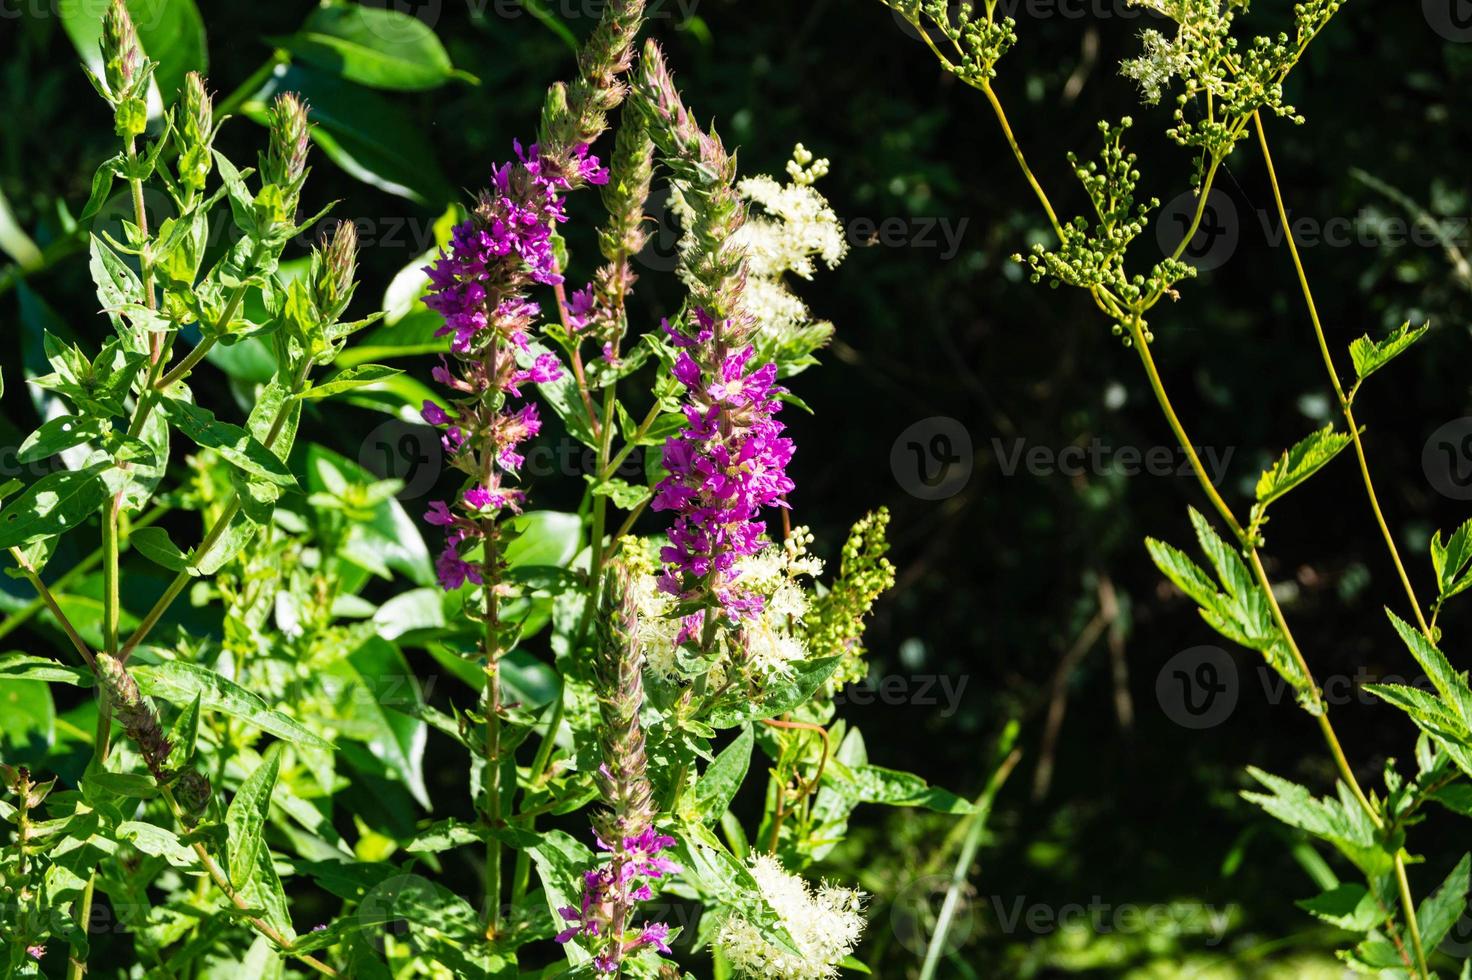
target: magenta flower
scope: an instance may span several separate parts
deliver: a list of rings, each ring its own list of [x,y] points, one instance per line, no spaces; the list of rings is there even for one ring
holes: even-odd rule
[[[515,144],[516,160],[494,169],[490,188],[480,196],[472,217],[455,228],[448,246],[427,270],[431,285],[424,302],[445,319],[436,336],[449,336],[454,362],[443,360],[432,372],[434,379],[451,391],[452,409],[426,401],[421,413],[427,423],[441,429],[441,442],[452,464],[475,482],[452,504],[432,502],[425,520],[447,529],[446,545],[436,565],[441,585],[450,590],[470,582],[484,585],[482,572],[460,556],[487,533],[487,524],[501,511],[519,512],[524,493],[503,482],[525,462],[519,447],[539,432],[541,423],[534,406],[514,404],[524,383],[545,384],[558,380],[564,371],[557,356],[546,352],[522,369],[516,358],[529,350],[531,330],[541,308],[526,295],[533,285],[562,283],[552,243],[556,225],[566,220],[562,194],[572,186],[569,176],[595,183],[606,181],[607,173],[583,145],[564,160],[547,160],[536,145]]]
[[[736,561],[759,552],[766,542],[766,526],[760,515],[766,507],[786,507],[786,496],[794,487],[785,470],[795,450],[775,417],[781,406],[774,363],[750,369],[755,350],[749,345],[729,352],[720,335],[722,331],[702,310],[696,310],[694,336],[666,324],[664,328],[681,350],[672,372],[686,390],[685,428],[666,442],[662,459],[670,475],[656,486],[651,508],[676,515],[661,555],[668,567],[660,582],[665,591],[685,599],[710,598],[727,619],[744,619],[760,611],[760,599],[736,586]]]
[[[559,909],[559,914],[569,926],[555,936],[557,943],[567,943],[580,934],[605,944],[594,962],[599,972],[614,972],[623,958],[645,946],[653,946],[660,951],[668,953],[669,926],[656,922],[633,927],[623,921],[636,902],[650,901],[656,894],[653,882],[680,871],[680,867],[660,853],[675,844],[674,838],[659,834],[650,826],[638,835],[625,838],[617,849],[595,837],[598,848],[612,853],[609,863],[584,873],[584,890],[579,908],[567,907]]]

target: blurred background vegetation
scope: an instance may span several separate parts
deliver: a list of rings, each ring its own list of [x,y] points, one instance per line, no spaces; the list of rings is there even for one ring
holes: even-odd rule
[[[653,32],[668,46],[689,102],[738,147],[744,173],[780,173],[796,140],[833,161],[821,186],[850,230],[853,253],[837,272],[822,272],[802,293],[838,336],[816,369],[794,382],[813,416],[794,413],[796,513],[831,559],[847,525],[870,507],[888,505],[899,584],[881,604],[869,638],[877,693],[856,692],[846,710],[869,733],[870,758],[974,796],[985,780],[991,744],[1008,718],[1021,720],[1024,757],[998,804],[942,976],[1333,977],[1336,938],[1292,906],[1336,869],[1236,797],[1250,763],[1325,789],[1333,778],[1308,718],[1279,695],[1253,654],[1227,651],[1238,685],[1235,707],[1219,725],[1188,728],[1156,679],[1181,651],[1214,641],[1188,604],[1162,584],[1140,545],[1150,535],[1179,540],[1200,497],[1190,478],[1143,472],[1122,451],[1169,450],[1180,461],[1133,359],[1078,293],[1031,288],[1009,259],[1046,228],[979,93],[944,77],[927,50],[874,0],[654,0]],[[1465,148],[1472,143],[1472,30],[1457,30],[1458,1],[1389,5],[1353,1],[1294,72],[1289,96],[1307,125],[1269,122],[1294,219],[1306,218],[1305,259],[1334,349],[1406,321],[1431,321],[1434,333],[1365,396],[1368,447],[1390,523],[1419,558],[1412,576],[1428,583],[1427,539],[1466,518],[1456,467],[1472,456],[1443,457],[1431,436],[1472,434],[1467,380],[1472,243]],[[280,49],[314,4],[201,2],[202,20],[160,24],[144,45],[172,45],[174,66],[206,68],[213,87],[244,116],[266,91],[297,87],[311,102],[331,160],[319,155],[307,209],[333,199],[365,239],[359,308],[371,309],[393,276],[433,244],[433,224],[482,183],[516,138],[529,139],[546,85],[572,73],[571,40],[591,30],[600,0],[428,0],[399,6],[433,27],[461,75],[420,91],[378,91],[332,72],[331,59]],[[1155,322],[1157,358],[1196,441],[1227,460],[1224,493],[1245,495],[1270,457],[1334,413],[1255,148],[1249,144],[1228,162],[1214,235],[1192,250],[1210,267]],[[89,193],[90,174],[115,144],[102,106],[79,69],[61,2],[0,0],[0,322],[7,389],[0,406],[0,444],[13,446],[36,422],[19,369],[35,362],[40,327],[56,324],[95,341],[106,329],[97,315],[79,239],[69,230]],[[1140,106],[1119,60],[1135,52],[1146,19],[1120,0],[1034,0],[1015,3],[1020,44],[1003,62],[998,84],[1022,143],[1061,211],[1083,201],[1063,155],[1093,152],[1097,120],[1132,113],[1145,188],[1168,203],[1187,189],[1190,160],[1162,137],[1169,111]],[[1270,530],[1271,573],[1320,680],[1347,684],[1408,672],[1408,657],[1386,627],[1380,605],[1402,602],[1348,458],[1281,505]],[[825,873],[874,895],[862,956],[884,978],[917,970],[929,910],[954,857],[951,820],[907,811],[866,814]],[[1335,711],[1351,758],[1376,782],[1385,757],[1408,757],[1413,746],[1404,719],[1344,685]],[[954,493],[936,501],[909,492],[916,484],[908,449],[956,421]],[[350,458],[388,417],[359,405],[312,421],[313,438]],[[1289,22],[1287,3],[1259,0],[1247,21],[1275,33]],[[1066,447],[1094,447],[1084,466],[1065,472],[1026,461],[1056,458]],[[236,157],[260,138],[247,122],[225,127],[222,143]],[[666,269],[675,226],[668,215],[645,263]],[[1452,658],[1469,623],[1454,607],[1443,620]],[[658,292],[642,296],[650,324],[680,298]],[[52,642],[44,625],[31,624],[6,642]],[[573,255],[593,253],[589,230],[575,225]],[[1431,830],[1436,867],[1457,844]],[[429,785],[457,785],[463,772],[427,773]],[[1433,221],[1443,234],[1411,233],[1416,221]]]

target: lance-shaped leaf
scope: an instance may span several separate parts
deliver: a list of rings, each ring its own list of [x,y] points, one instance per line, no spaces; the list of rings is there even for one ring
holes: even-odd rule
[[[1350,353],[1358,379],[1362,382],[1407,349],[1429,330],[1426,325],[1412,330],[1408,321],[1383,340],[1377,341],[1366,335],[1351,342]]]
[[[404,373],[399,369],[373,364],[367,364],[345,369],[319,385],[295,396],[303,400],[316,400],[329,398],[340,393],[375,386],[388,379]]]
[[[99,510],[106,497],[106,488],[100,478],[102,467],[93,467],[83,470],[70,470],[54,472],[40,479],[23,493],[8,503],[0,513],[0,549],[28,545],[60,534],[77,525]]]
[[[295,479],[282,461],[243,428],[217,420],[208,410],[177,399],[166,399],[164,403],[170,418],[184,434],[201,447],[213,449],[221,458],[247,473],[280,487],[293,488],[297,485]]]
[[[271,707],[258,695],[202,666],[178,661],[166,661],[157,665],[139,664],[130,668],[141,692],[162,699],[182,708],[188,708],[197,698],[205,711],[219,711],[252,725],[278,738],[309,747],[332,749],[332,745],[289,716]]]
[[[272,41],[301,60],[334,73],[351,82],[385,90],[420,91],[439,87],[457,75],[448,54],[430,27],[416,17],[395,9],[353,4],[317,8],[295,34]]]
[[[281,743],[275,743],[265,754],[261,763],[252,774],[243,781],[227,809],[225,822],[228,833],[227,854],[231,884],[237,889],[242,889],[260,868],[260,852],[266,847],[263,837],[271,799],[280,770]]]
[[[48,420],[28,436],[19,449],[17,458],[19,462],[26,463],[42,460],[71,448],[100,439],[107,429],[107,421],[93,417],[68,415],[62,415]]]
[[[1350,443],[1350,434],[1334,431],[1332,425],[1327,425],[1299,442],[1286,452],[1268,469],[1263,472],[1256,486],[1256,497],[1260,507],[1265,507],[1305,481],[1330,461]]]
[[[745,725],[737,738],[720,753],[701,776],[695,786],[692,819],[708,822],[717,819],[726,811],[748,772],[755,740],[752,728]]]

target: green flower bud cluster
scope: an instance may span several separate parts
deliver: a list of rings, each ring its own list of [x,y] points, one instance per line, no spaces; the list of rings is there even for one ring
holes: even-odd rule
[[[845,684],[861,680],[867,673],[862,642],[866,619],[878,597],[894,585],[896,569],[886,556],[889,548],[887,533],[890,517],[886,507],[864,516],[854,525],[842,551],[838,575],[827,592],[814,598],[807,620],[806,644],[812,657],[840,656],[844,658],[828,683],[831,692]]]
[[[127,141],[143,134],[147,127],[147,97],[149,84],[155,65],[145,57],[135,26],[123,0],[112,0],[103,17],[100,45],[103,69],[99,92],[114,106],[115,130],[120,137]]]

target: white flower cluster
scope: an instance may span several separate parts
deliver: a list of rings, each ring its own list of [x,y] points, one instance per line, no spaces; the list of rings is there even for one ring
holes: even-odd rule
[[[814,537],[807,527],[799,527],[780,545],[770,545],[757,554],[738,562],[739,581],[745,588],[762,596],[764,600],[762,613],[745,629],[748,669],[759,678],[790,674],[792,663],[808,659],[808,652],[801,627],[809,608],[808,587],[801,582],[802,578],[814,579],[822,573],[823,562],[806,551]]]
[[[1143,52],[1139,57],[1124,61],[1121,66],[1121,74],[1139,84],[1144,102],[1154,105],[1160,102],[1166,88],[1173,79],[1183,74],[1190,64],[1189,56],[1183,47],[1155,30],[1147,29],[1141,33]]]
[[[862,892],[824,882],[815,889],[799,876],[786,871],[774,856],[762,854],[754,858],[751,870],[762,894],[787,931],[801,956],[796,956],[771,941],[765,929],[736,914],[723,923],[715,942],[740,977],[776,980],[830,980],[838,975],[838,964],[855,949],[865,925]]]
[[[770,348],[783,348],[793,343],[816,347],[831,333],[831,325],[814,321],[806,304],[793,293],[783,278],[790,274],[810,281],[820,260],[830,269],[836,268],[848,251],[844,231],[829,203],[812,185],[829,171],[829,160],[816,158],[799,142],[786,168],[789,181],[786,185],[767,175],[743,178],[737,188],[751,206],[749,218],[733,238],[746,250],[748,269],[745,304]],[[688,207],[677,193],[671,202],[683,223],[688,221]]]
[[[811,581],[822,573],[824,563],[807,551],[814,537],[807,527],[797,527],[783,543],[769,545],[755,555],[739,560],[737,582],[743,590],[762,597],[763,611],[744,626],[746,645],[744,669],[755,681],[791,673],[791,665],[810,656],[803,639],[803,621],[809,609]],[[645,654],[647,669],[662,677],[673,678],[677,673],[677,646],[683,623],[674,613],[677,602],[659,588],[654,547],[646,542],[626,540],[625,550],[632,574],[634,596],[639,616],[637,635]],[[724,678],[724,664],[713,668],[716,683]]]

